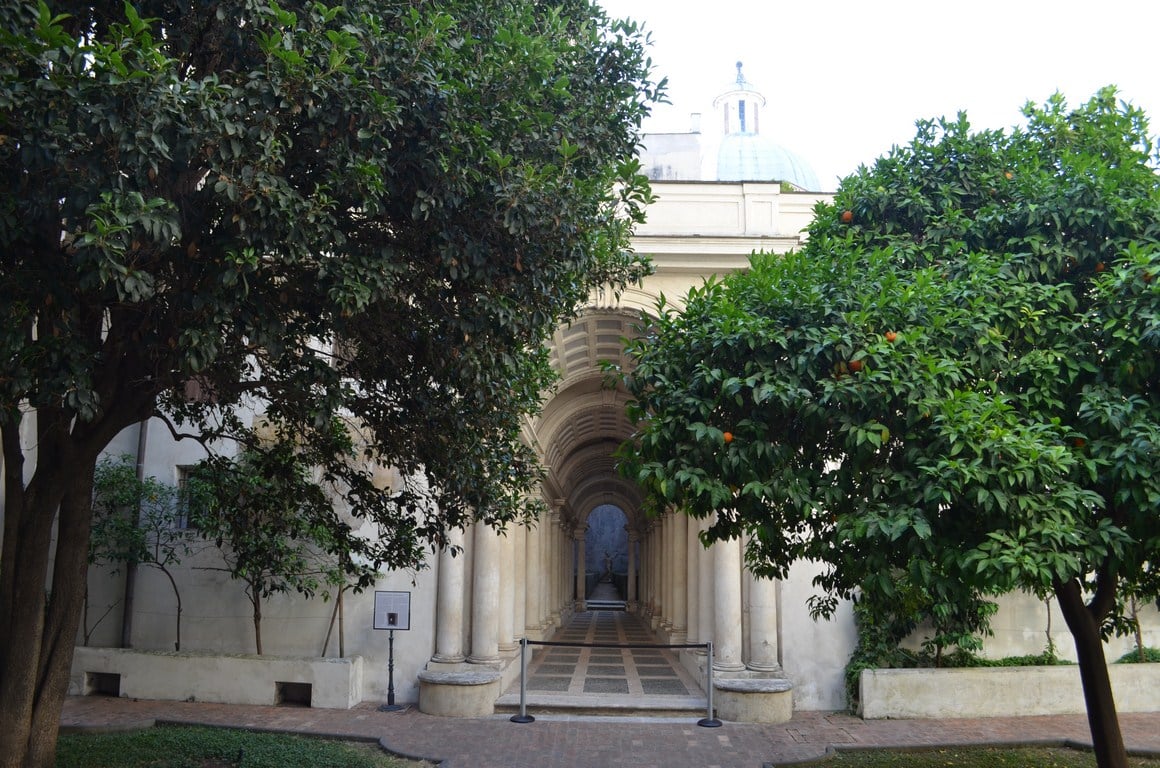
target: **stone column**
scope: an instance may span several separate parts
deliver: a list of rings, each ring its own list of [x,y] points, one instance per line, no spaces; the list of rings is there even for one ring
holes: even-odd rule
[[[701,579],[700,564],[702,549],[697,535],[699,528],[699,520],[687,520],[686,545],[686,638],[686,642],[700,642],[700,583]]]
[[[674,548],[674,521],[675,513],[670,510],[662,517],[661,539],[663,554],[661,562],[661,597],[663,612],[660,628],[667,633],[671,633],[673,626],[673,594],[674,564],[673,552]]]
[[[474,562],[472,584],[471,652],[467,660],[470,663],[484,664],[498,661],[500,566],[500,541],[495,531],[481,521],[474,524],[473,546]]]
[[[688,517],[681,511],[675,511],[671,519],[672,528],[671,569],[671,625],[670,642],[683,643],[687,637],[688,613],[688,561],[687,557]]]
[[[741,594],[742,560],[739,540],[733,539],[714,543],[714,590],[715,606],[714,629],[714,669],[724,671],[739,671],[745,668],[741,660],[742,630],[742,605]]]
[[[542,621],[542,586],[544,579],[542,560],[542,548],[543,522],[542,518],[526,529],[525,541],[526,545],[525,578],[526,583],[525,600],[525,635],[531,639],[541,639],[543,626]]]
[[[576,592],[575,607],[576,611],[586,611],[586,533],[588,529],[586,525],[576,527],[574,534],[576,543],[575,588]]]
[[[560,564],[559,581],[560,588],[559,599],[560,624],[562,627],[573,610],[574,568],[574,547],[573,530],[570,525],[561,524],[560,541],[562,555]]]
[[[661,533],[661,521],[653,522],[651,534],[648,538],[648,578],[648,593],[652,598],[652,614],[649,622],[652,629],[657,629],[665,615],[665,604],[660,601],[665,595],[661,591],[661,560],[665,558],[664,537]]]
[[[560,578],[563,556],[561,528],[559,511],[553,510],[550,514],[549,542],[550,546],[548,604],[548,616],[551,626],[561,626],[561,621],[560,607],[562,602],[561,597]]]
[[[435,653],[431,661],[442,663],[459,663],[465,660],[463,648],[464,634],[464,609],[465,557],[462,550],[465,538],[463,530],[455,528],[448,532],[448,545],[440,550],[438,562]],[[459,551],[455,557],[451,554],[453,547]]]
[[[498,647],[500,651],[512,651],[517,647],[514,640],[515,590],[514,591],[515,575],[514,539],[510,527],[504,534],[498,535],[499,553],[498,635]]]
[[[518,647],[519,638],[525,637],[526,617],[526,592],[527,588],[526,559],[527,554],[526,549],[527,527],[522,524],[514,524],[511,530],[513,538],[513,572],[514,576],[513,591],[514,606],[512,619],[513,639]]]
[[[762,672],[779,672],[781,668],[778,656],[776,583],[773,579],[759,578],[746,568],[746,577],[748,581],[749,605],[749,624],[748,628],[749,650],[749,658],[746,665],[749,669]]]
[[[698,568],[699,628],[698,642],[708,642],[713,640],[714,604],[714,574],[713,549],[699,546]],[[698,534],[709,529],[709,519],[698,520]],[[705,652],[700,649],[699,653]]]
[[[637,544],[640,535],[635,530],[625,526],[628,539],[628,569],[626,591],[626,611],[634,613],[637,609]]]

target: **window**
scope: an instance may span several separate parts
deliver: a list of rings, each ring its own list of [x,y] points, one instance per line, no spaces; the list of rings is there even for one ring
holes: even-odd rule
[[[193,499],[191,478],[195,467],[179,465],[176,469],[176,483],[177,487],[176,506],[174,517],[174,528],[186,530],[196,528],[196,510]]]

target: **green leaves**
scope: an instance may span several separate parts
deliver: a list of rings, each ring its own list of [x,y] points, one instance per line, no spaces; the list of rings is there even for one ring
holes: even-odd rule
[[[817,583],[834,594],[884,597],[902,572],[929,610],[1018,587],[1044,594],[1061,582],[1112,579],[1129,590],[1148,582],[1157,536],[1160,382],[1157,378],[1160,186],[1150,163],[1151,148],[1143,115],[1104,92],[1070,112],[1058,97],[1030,111],[1026,130],[972,132],[965,117],[920,123],[916,140],[843,181],[832,205],[820,205],[801,253],[753,256],[750,270],[690,291],[683,316],[658,309],[646,335],[629,348],[638,368],[628,380],[640,434],[625,452],[652,492],[698,516],[719,515],[710,538],[751,534],[750,560],[758,567],[775,570],[803,557],[830,565]],[[985,625],[985,613],[944,621],[940,636],[962,640]],[[727,428],[736,438],[724,451],[716,435]],[[966,636],[953,626],[967,620]]]
[[[315,426],[342,415],[366,435],[365,458],[392,465],[427,489],[378,499],[365,484],[336,491],[359,495],[357,508],[399,532],[383,561],[412,564],[422,557],[424,539],[441,542],[448,528],[476,516],[499,522],[517,518],[539,476],[536,460],[520,439],[520,427],[553,377],[540,344],[600,286],[621,290],[647,272],[646,260],[628,252],[630,229],[651,198],[635,156],[640,123],[658,94],[639,29],[611,21],[595,6],[576,4],[547,12],[528,5],[453,1],[406,5],[285,0],[226,11],[216,6],[140,6],[114,0],[93,5],[29,3],[5,9],[0,74],[0,166],[10,187],[0,199],[1,419],[15,431],[29,406],[65,426],[79,418],[82,446],[59,454],[95,456],[111,434],[161,408],[207,435],[252,446],[257,438],[234,410],[264,401],[289,435],[329,444]],[[186,398],[191,378],[213,397]],[[420,513],[424,503],[438,506],[444,517]]]

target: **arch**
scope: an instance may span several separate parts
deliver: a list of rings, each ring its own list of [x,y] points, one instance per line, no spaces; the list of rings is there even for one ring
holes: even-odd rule
[[[557,330],[550,345],[550,361],[562,378],[538,418],[530,424],[531,435],[539,449],[547,472],[546,497],[561,500],[573,526],[583,525],[589,511],[606,502],[616,504],[634,524],[643,497],[635,484],[617,473],[613,455],[618,446],[632,435],[633,427],[625,411],[629,397],[623,387],[609,384],[600,363],[607,361],[624,368],[631,366],[624,350],[624,341],[637,335],[643,315],[626,309],[590,307],[571,323]]]
[[[613,503],[603,503],[589,509],[583,516],[586,545],[586,559],[584,563],[586,586],[584,598],[587,602],[593,600],[595,594],[601,603],[621,601],[622,606],[628,599],[628,573],[630,568],[635,567],[635,558],[628,550],[635,545],[628,536],[628,518],[623,509]]]

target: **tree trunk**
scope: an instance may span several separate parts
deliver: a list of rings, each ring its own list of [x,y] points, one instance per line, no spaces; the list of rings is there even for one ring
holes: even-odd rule
[[[1128,768],[1128,760],[1118,720],[1098,622],[1085,603],[1079,582],[1074,580],[1056,584],[1056,593],[1062,613],[1074,639],[1095,756],[1099,768]]]
[[[180,651],[181,647],[181,627],[182,603],[179,589],[176,581],[174,577],[167,567],[158,565],[158,568],[168,579],[174,592],[176,604],[176,620],[175,651]]]
[[[53,508],[47,508],[52,500],[21,494],[16,497],[6,495],[4,561],[14,567],[4,569],[3,583],[0,587],[0,619],[7,630],[0,634],[0,768],[18,768],[23,765],[29,742],[37,693],[37,670],[45,619],[47,569],[50,555]]]
[[[6,529],[4,558],[14,557],[17,567],[5,572],[0,591],[6,631],[0,656],[0,768],[51,768],[55,761],[55,748],[83,604],[91,516],[92,464],[30,485],[27,493],[7,498],[5,516],[16,516],[19,532],[11,538],[12,529]],[[59,508],[59,526],[54,560],[51,532]],[[51,594],[47,593],[49,560],[53,561]],[[37,492],[46,487],[61,489],[54,492]]]
[[[256,587],[251,587],[252,616],[254,629],[256,654],[261,655],[263,654],[261,631],[261,599]]]

